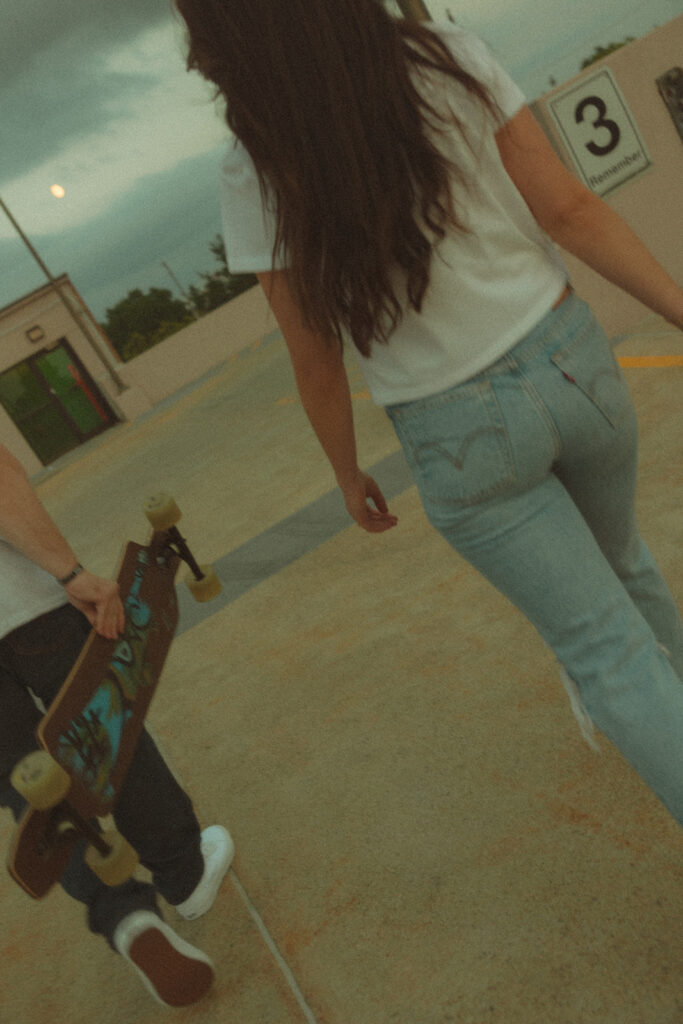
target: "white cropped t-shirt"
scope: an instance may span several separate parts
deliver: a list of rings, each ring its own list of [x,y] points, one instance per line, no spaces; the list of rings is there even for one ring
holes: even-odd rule
[[[0,639],[19,627],[48,612],[52,611],[68,602],[64,588],[51,576],[6,542],[0,538]]]
[[[463,382],[490,366],[528,333],[552,307],[566,286],[568,275],[557,249],[537,222],[503,166],[494,136],[499,124],[465,88],[442,74],[431,72],[418,80],[435,109],[453,110],[467,128],[469,147],[456,128],[434,135],[441,149],[462,168],[468,179],[467,192],[454,185],[458,214],[471,231],[450,231],[433,251],[430,283],[419,314],[408,306],[387,344],[374,342],[369,359],[356,354],[373,399],[378,405],[391,405],[425,397]],[[262,272],[287,267],[286,256],[273,257],[276,218],[268,202],[263,203],[254,164],[240,141],[234,141],[222,165],[221,204],[228,265],[232,272]],[[489,89],[506,122],[524,107],[524,95],[477,37],[451,24],[431,24],[430,28],[446,42],[460,65]]]

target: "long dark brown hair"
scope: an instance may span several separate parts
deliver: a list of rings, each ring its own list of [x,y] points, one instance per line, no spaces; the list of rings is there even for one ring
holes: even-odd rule
[[[286,252],[290,284],[308,326],[328,338],[342,339],[345,329],[361,353],[368,356],[374,339],[385,343],[401,318],[406,301],[419,312],[429,283],[432,249],[450,227],[464,231],[452,193],[453,180],[466,184],[461,173],[440,151],[434,140],[434,127],[457,127],[465,137],[465,128],[454,114],[448,125],[416,86],[414,72],[435,71],[452,78],[493,112],[495,105],[484,86],[459,66],[446,46],[425,24],[392,18],[379,0],[175,0],[189,32],[188,66],[215,84],[225,100],[227,124],[251,155],[258,173],[263,197],[271,197],[278,215],[274,252]]]

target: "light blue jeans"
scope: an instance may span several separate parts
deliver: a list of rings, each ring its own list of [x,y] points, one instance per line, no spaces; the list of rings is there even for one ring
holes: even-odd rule
[[[639,533],[636,520],[637,426],[635,411],[621,371],[608,340],[587,305],[572,293],[513,349],[483,373],[441,394],[386,408],[412,469],[428,519],[451,545],[526,616],[558,657],[574,710],[589,742],[591,722],[617,747],[674,816],[683,825],[683,629],[675,602]]]

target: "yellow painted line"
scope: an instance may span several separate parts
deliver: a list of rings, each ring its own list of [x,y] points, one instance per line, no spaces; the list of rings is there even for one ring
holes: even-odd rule
[[[618,360],[620,365],[625,368],[664,368],[676,366],[683,366],[683,356],[646,356],[644,357],[620,357]]]

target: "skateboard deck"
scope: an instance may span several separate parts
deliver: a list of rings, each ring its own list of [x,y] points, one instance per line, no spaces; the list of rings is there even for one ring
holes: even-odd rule
[[[153,532],[147,545],[127,543],[116,575],[125,612],[125,629],[119,638],[111,641],[91,632],[71,672],[37,728],[37,743],[69,774],[68,791],[50,810],[26,809],[14,836],[8,860],[10,874],[33,898],[41,899],[61,877],[75,845],[84,835],[106,856],[107,849],[92,821],[110,813],[132,759],[177,626],[178,614],[175,579],[181,559],[189,562],[198,580],[200,571],[183,539],[175,529]]]
[[[70,859],[73,849],[80,837],[80,833],[76,828],[68,827],[68,820],[62,815],[63,807],[59,806],[46,811],[30,808],[25,812],[15,833],[10,850],[8,865],[10,873],[18,884],[35,899],[42,899],[61,878]]]
[[[174,581],[180,558],[174,553],[160,554],[161,544],[154,544],[154,536],[149,546],[128,543],[117,578],[125,611],[125,627],[121,637],[114,642],[91,634],[67,680],[42,721],[37,732],[39,743],[73,777],[70,795],[84,817],[103,816],[109,813],[131,760],[177,626],[178,610]]]

